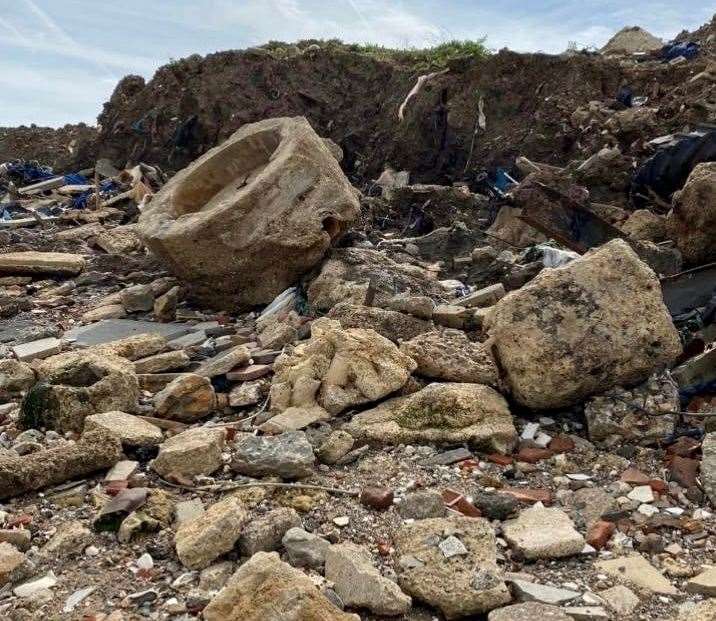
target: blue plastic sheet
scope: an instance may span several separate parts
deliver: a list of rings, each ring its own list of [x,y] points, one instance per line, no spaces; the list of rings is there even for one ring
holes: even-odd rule
[[[680,56],[682,56],[689,60],[694,58],[699,54],[700,49],[698,44],[691,42],[685,43],[671,43],[662,48],[661,54],[663,61],[669,61]]]

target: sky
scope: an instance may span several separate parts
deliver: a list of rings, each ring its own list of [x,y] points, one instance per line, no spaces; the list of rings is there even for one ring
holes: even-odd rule
[[[486,46],[496,50],[505,47],[518,51],[563,52],[571,41],[581,46],[600,46],[625,25],[639,25],[667,41],[683,29],[692,30],[709,21],[716,10],[716,0],[245,0],[122,0],[116,3],[93,0],[0,0],[0,127],[34,123],[54,127],[81,121],[92,124],[120,78],[132,72],[150,78],[156,69],[172,59],[230,49],[241,49],[274,40],[289,41],[310,38],[339,38],[347,42],[374,43],[395,47],[427,47],[452,39],[486,39]]]

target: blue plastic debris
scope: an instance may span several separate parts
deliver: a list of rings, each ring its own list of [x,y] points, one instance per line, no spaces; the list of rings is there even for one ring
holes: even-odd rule
[[[694,58],[698,55],[700,48],[698,44],[691,42],[684,43],[671,43],[662,48],[661,56],[664,61],[669,61],[682,56],[687,59],[690,60]]]

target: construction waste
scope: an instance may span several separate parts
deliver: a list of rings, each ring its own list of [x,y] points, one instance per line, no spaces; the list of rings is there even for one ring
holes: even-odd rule
[[[200,109],[211,96],[211,74],[199,85],[177,65],[170,70],[187,88],[159,89],[170,71],[162,68],[148,85],[134,75],[124,79],[106,110],[102,129],[81,146],[65,172],[33,156],[10,129],[0,139],[0,378],[0,619],[224,621],[525,620],[716,620],[716,21],[667,45],[638,28],[619,32],[598,56],[588,52],[559,57],[500,53],[474,66],[464,58],[418,79],[397,62],[303,45],[279,58],[268,48],[250,49],[215,71],[267,77],[260,105],[222,136],[198,110],[164,128],[175,93],[192,92]],[[386,99],[370,113],[344,114],[314,78],[341,72],[349,58],[358,77],[369,65],[387,88],[363,94]],[[283,90],[281,63],[295,63],[296,99]],[[494,90],[473,88],[478,81],[499,74]],[[216,116],[232,109],[216,92]],[[506,88],[516,93],[512,104],[495,94]],[[214,57],[181,61],[214,67]]]

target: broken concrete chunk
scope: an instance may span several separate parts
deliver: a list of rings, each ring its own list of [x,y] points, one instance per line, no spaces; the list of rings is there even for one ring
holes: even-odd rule
[[[444,443],[453,444],[468,443],[473,446],[491,451],[509,452],[517,437],[507,403],[501,395],[489,387],[477,384],[459,383],[434,383],[411,395],[389,400],[372,409],[356,415],[343,428],[356,439],[376,445],[422,443]]]
[[[314,465],[315,459],[313,449],[304,432],[300,431],[289,431],[276,436],[250,436],[238,441],[236,447],[231,464],[231,468],[238,473],[253,477],[274,476],[279,476],[285,479],[295,479],[310,476],[314,471]]]
[[[85,417],[85,430],[89,431],[100,428],[119,438],[124,447],[142,447],[155,446],[162,443],[163,437],[161,429],[136,416],[119,411],[112,411],[93,415]]]
[[[179,277],[189,285],[194,295],[214,306],[233,310],[237,304],[251,305],[268,303],[319,262],[330,246],[359,215],[359,204],[353,189],[336,161],[304,117],[269,119],[244,126],[221,145],[212,149],[172,178],[141,213],[139,231],[146,245]]]
[[[399,312],[404,313],[423,319],[430,320],[432,316],[435,306],[435,302],[430,298],[426,296],[415,296],[405,294],[393,297],[387,304],[391,309]]]
[[[312,322],[312,339],[298,346],[291,352],[279,356],[274,365],[274,376],[271,391],[271,408],[280,411],[293,407],[310,407],[319,406],[331,414],[337,414],[349,407],[380,399],[403,386],[416,366],[414,361],[401,353],[393,343],[372,330],[354,329],[342,329],[338,322],[330,319],[320,319]]]
[[[622,240],[614,240],[561,268],[544,270],[530,283],[499,301],[487,319],[487,328],[493,341],[498,364],[504,369],[514,397],[526,407],[545,409],[570,405],[593,393],[607,390],[616,385],[644,380],[658,367],[670,365],[681,352],[679,337],[664,304],[656,276]]]
[[[22,362],[29,362],[36,359],[43,359],[60,353],[62,346],[62,342],[58,339],[53,337],[50,337],[16,345],[12,348],[13,352],[18,360]]]
[[[35,383],[36,379],[35,371],[29,364],[10,359],[0,360],[0,392],[5,391],[12,393],[18,393],[26,391]]]
[[[285,534],[282,540],[282,544],[286,551],[290,564],[296,567],[307,567],[315,569],[321,569],[325,562],[326,554],[331,545],[327,540],[312,533],[310,533],[300,528],[295,527],[288,530]]]
[[[155,354],[162,352],[167,346],[167,339],[160,334],[144,333],[125,337],[111,342],[92,346],[91,351],[98,354],[105,355],[115,355],[133,361],[149,357]]]
[[[122,305],[128,313],[139,312],[145,312],[153,309],[154,303],[154,295],[151,284],[137,284],[122,290],[120,296]]]
[[[184,566],[190,569],[202,569],[209,566],[213,561],[231,550],[239,538],[242,529],[248,518],[248,514],[241,500],[235,496],[230,496],[212,505],[201,515],[195,519],[181,525],[177,530],[175,537],[175,543],[177,555]]]
[[[223,429],[195,428],[185,431],[167,440],[161,445],[159,453],[153,463],[153,469],[164,478],[172,474],[187,476],[212,474],[223,465],[222,454],[225,441],[225,433]]]
[[[289,619],[297,621],[361,621],[357,615],[344,613],[319,592],[312,580],[300,570],[296,569],[281,561],[277,552],[259,552],[241,566],[203,611],[203,616],[206,621],[285,621]]]
[[[534,602],[528,602],[507,606],[493,611],[487,616],[488,621],[573,621],[573,619],[561,609],[555,606]]]
[[[712,503],[716,504],[716,432],[712,431],[704,436],[702,443],[702,450],[701,473],[704,490]]]
[[[415,598],[439,609],[449,619],[485,613],[509,602],[511,597],[496,563],[496,544],[493,530],[488,521],[481,518],[452,517],[421,520],[402,527],[397,533],[395,540],[398,578],[399,584],[404,591]],[[448,535],[458,539],[468,552],[448,559],[438,546]]]
[[[251,556],[257,552],[269,552],[279,549],[284,535],[291,529],[301,527],[301,519],[295,509],[287,507],[282,507],[273,510],[248,523],[242,530],[238,545],[243,556]]]
[[[368,306],[340,303],[333,307],[327,316],[332,319],[339,321],[343,328],[351,328],[372,329],[382,336],[396,343],[411,339],[434,329],[432,322],[428,321],[397,311]]]
[[[236,367],[246,364],[250,359],[250,352],[244,345],[240,345],[219,354],[203,362],[198,368],[194,370],[194,374],[210,378],[225,374]]]
[[[207,416],[216,406],[216,394],[209,378],[190,373],[183,374],[171,381],[159,392],[154,397],[153,402],[155,409],[155,415],[160,418],[164,418],[186,422],[193,422]]]
[[[334,583],[334,589],[345,605],[351,608],[366,608],[378,615],[396,615],[405,614],[411,609],[412,599],[403,593],[396,583],[382,576],[374,566],[369,551],[351,542],[331,546],[326,552],[325,567],[325,578]]]
[[[399,349],[417,363],[417,373],[426,377],[452,382],[464,382],[496,386],[498,379],[497,367],[488,348],[484,344],[471,342],[465,333],[458,330],[446,329],[442,333],[434,332],[423,334],[401,344]]]
[[[676,241],[676,245],[681,252],[685,262],[691,265],[700,265],[716,260],[716,162],[700,163],[694,168],[682,190],[673,196],[673,209],[668,213],[667,226],[669,236]]]
[[[81,555],[86,547],[91,543],[93,536],[92,532],[80,522],[76,520],[72,520],[63,523],[58,527],[56,532],[42,548],[40,554],[44,557],[51,558],[55,558],[59,557],[64,558]]]
[[[121,411],[131,413],[136,410],[139,393],[139,386],[130,361],[116,356],[101,355],[88,351],[77,351],[56,355],[36,364],[38,382],[27,394],[22,404],[21,423],[26,428],[46,427],[61,432],[72,431],[81,432],[86,417],[92,414],[110,411]]]
[[[608,560],[603,560],[596,563],[597,570],[651,592],[666,595],[674,595],[679,592],[671,583],[640,554],[635,553],[629,556]]]
[[[188,356],[183,350],[178,350],[155,354],[151,356],[134,361],[134,369],[135,373],[140,374],[159,373],[184,368],[191,362]]]
[[[41,489],[112,467],[121,457],[122,453],[120,440],[100,430],[85,433],[78,442],[70,444],[63,443],[57,446],[20,457],[0,453],[0,499],[16,496],[26,492]]]
[[[515,520],[511,520],[504,524],[503,529],[504,537],[510,545],[528,559],[534,559],[557,558],[574,555],[580,553],[584,547],[585,541],[582,535],[574,529],[573,523],[567,514],[556,508],[546,508],[540,502],[533,506],[523,510]]]
[[[0,586],[14,583],[29,576],[35,567],[30,560],[20,551],[9,543],[3,541],[0,545]]]
[[[25,251],[27,252],[11,252],[0,255],[0,275],[8,274],[12,275],[27,274],[33,275],[38,274],[45,275],[68,276],[77,275],[85,269],[86,263],[82,255],[52,252]]]

